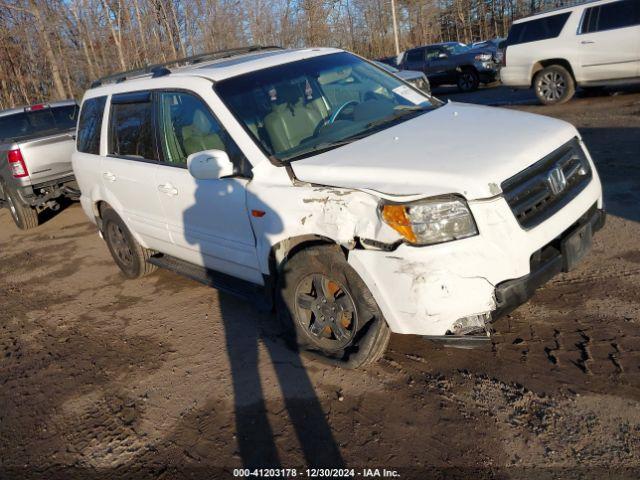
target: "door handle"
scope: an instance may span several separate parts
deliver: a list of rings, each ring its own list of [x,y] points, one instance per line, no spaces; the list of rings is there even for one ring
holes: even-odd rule
[[[158,190],[159,191],[169,196],[176,196],[178,195],[178,191],[173,185],[169,183],[165,183],[157,186]]]
[[[594,41],[590,41],[585,40],[581,41],[582,46],[583,45],[590,44],[595,44],[595,42]]]
[[[114,182],[116,180],[116,176],[113,173],[109,172],[103,172],[103,176],[106,180],[110,182]]]

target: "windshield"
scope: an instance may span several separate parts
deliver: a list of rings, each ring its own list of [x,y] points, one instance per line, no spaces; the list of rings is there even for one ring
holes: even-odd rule
[[[291,161],[335,148],[421,114],[439,105],[438,101],[409,86],[396,77],[349,53],[343,52],[284,64],[235,77],[219,82],[216,86],[217,92],[232,112],[268,154],[280,161]]]
[[[0,117],[0,140],[16,139],[67,130],[75,128],[77,119],[78,105],[65,105],[67,106],[56,107],[17,113]]]

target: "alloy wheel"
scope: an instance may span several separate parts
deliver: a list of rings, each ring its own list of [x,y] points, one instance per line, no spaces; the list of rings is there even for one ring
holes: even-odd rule
[[[547,102],[556,102],[563,98],[567,90],[567,82],[563,75],[554,71],[543,74],[539,80],[538,89],[541,95]]]
[[[12,216],[16,222],[19,222],[19,220],[16,208],[12,199],[11,196],[7,195],[6,198]]]
[[[115,223],[109,222],[107,226],[107,236],[114,252],[119,261],[126,266],[131,266],[133,263],[134,257],[123,230]]]
[[[296,289],[295,295],[296,319],[307,334],[316,345],[325,351],[335,351],[342,350],[351,343],[357,331],[357,313],[354,301],[347,289],[340,283],[322,274],[311,274],[301,280]]]
[[[475,82],[475,78],[473,74],[469,72],[466,72],[461,75],[460,80],[460,86],[462,90],[467,91],[471,90],[473,87]]]

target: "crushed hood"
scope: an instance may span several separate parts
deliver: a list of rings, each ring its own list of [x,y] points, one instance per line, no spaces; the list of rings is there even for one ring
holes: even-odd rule
[[[576,129],[568,123],[547,117],[505,109],[457,103],[449,103],[440,108],[342,147],[308,158],[292,162],[293,171],[299,180],[329,186],[377,191],[389,195],[434,195],[458,193],[471,200],[491,197],[501,192],[499,185],[505,180],[539,160],[577,135]]]

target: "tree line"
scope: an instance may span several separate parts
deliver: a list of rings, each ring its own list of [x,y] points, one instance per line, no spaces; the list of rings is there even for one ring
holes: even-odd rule
[[[391,0],[30,0],[0,0],[0,109],[41,101],[80,97],[92,80],[116,72],[199,53],[254,44],[292,47],[315,46],[335,46],[344,48],[370,58],[392,55],[394,51]],[[544,9],[569,3],[564,0],[395,0],[401,48],[443,41],[471,42],[506,35],[513,20]]]

